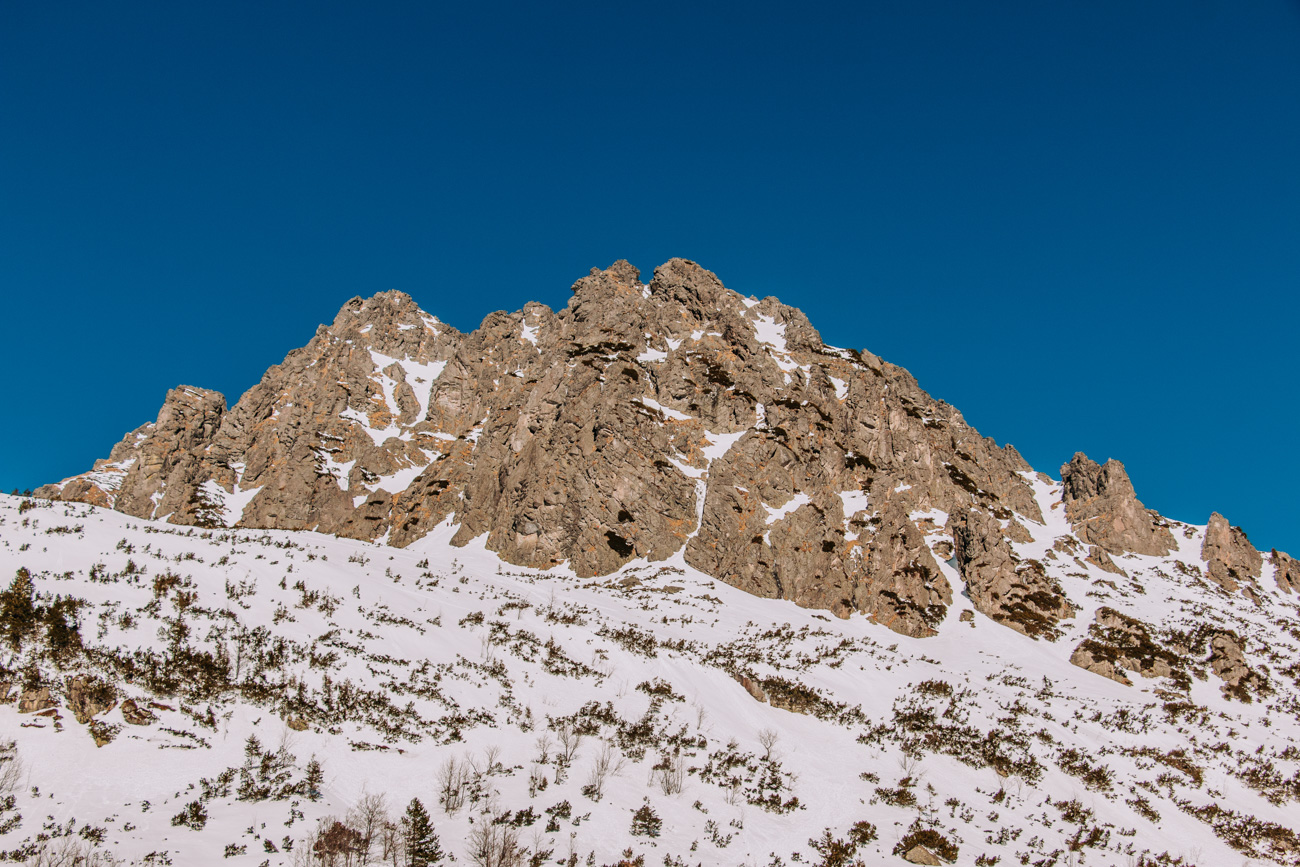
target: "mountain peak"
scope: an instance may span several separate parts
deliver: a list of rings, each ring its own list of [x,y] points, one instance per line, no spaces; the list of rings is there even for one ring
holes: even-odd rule
[[[577,280],[568,307],[557,315],[541,304],[488,316],[476,331],[464,335],[422,310],[406,292],[390,291],[347,301],[333,324],[274,368],[228,412],[220,395],[193,390],[170,394],[153,428],[118,445],[113,456],[151,455],[107,492],[88,474],[50,494],[110,504],[139,516],[321,531],[407,546],[452,519],[458,545],[486,534],[486,546],[510,562],[543,568],[566,562],[581,576],[609,574],[637,557],[659,560],[679,552],[695,567],[739,587],[845,615],[859,611],[908,635],[931,635],[951,603],[951,581],[930,553],[930,534],[947,533],[978,608],[1012,626],[1034,598],[1035,634],[1052,635],[1075,610],[1053,578],[1029,579],[1012,551],[1044,517],[1025,459],[970,430],[957,410],[926,395],[907,372],[866,355],[826,346],[801,312],[774,299],[745,299],[696,262],[677,258],[658,266],[649,285],[626,259]],[[1099,465],[1081,453],[1061,468],[1063,512],[1094,560],[1131,553],[1163,557],[1178,547],[1169,522],[1142,506],[1120,461]]]

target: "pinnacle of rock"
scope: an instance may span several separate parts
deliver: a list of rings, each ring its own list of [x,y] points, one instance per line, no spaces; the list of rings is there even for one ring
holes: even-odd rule
[[[1172,535],[1159,519],[1137,500],[1133,486],[1122,463],[1113,459],[1100,466],[1079,451],[1072,460],[1061,468],[1066,512],[1080,539],[1114,554],[1127,552],[1163,556],[1176,547]]]

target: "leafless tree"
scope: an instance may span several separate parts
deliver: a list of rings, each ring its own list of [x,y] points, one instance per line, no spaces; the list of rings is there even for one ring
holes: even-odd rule
[[[769,728],[764,728],[758,732],[759,743],[764,749],[764,761],[770,760],[772,751],[779,739],[779,734],[776,730]]]
[[[326,817],[320,821],[308,852],[315,857],[306,863],[322,865],[320,867],[361,867],[366,861],[360,832],[334,817]]]
[[[484,773],[491,775],[498,764],[501,751],[500,746],[494,744],[485,748],[485,760],[486,768]]]
[[[556,731],[560,748],[560,756],[565,765],[571,765],[578,751],[583,735],[579,733],[569,724],[565,723]]]
[[[439,803],[448,814],[455,813],[464,804],[466,784],[472,769],[452,756],[447,758],[440,767],[437,774],[438,794]]]
[[[379,840],[383,828],[389,821],[386,799],[383,794],[363,792],[359,800],[348,813],[344,823],[361,834],[361,863],[368,863],[375,846]]]
[[[393,867],[403,867],[406,863],[406,839],[399,824],[391,821],[386,821],[380,830],[380,858],[382,863],[389,864]]]
[[[531,765],[529,775],[529,798],[535,797],[538,792],[545,789],[549,783],[545,770],[543,765],[535,763]]]
[[[526,851],[518,842],[518,830],[507,825],[484,821],[476,824],[471,830],[467,839],[469,860],[477,867],[518,867],[523,864]]]
[[[297,842],[292,851],[292,867],[316,867],[319,863],[314,853],[320,836],[320,827],[309,832],[302,840]]]
[[[550,759],[550,750],[553,746],[553,742],[548,732],[545,732],[536,739],[535,744],[538,751],[538,756],[536,762],[543,765],[548,764]]]
[[[0,795],[8,795],[14,793],[20,786],[22,779],[24,767],[18,753],[16,742],[11,739],[0,743]]]
[[[37,849],[29,855],[24,864],[34,867],[112,867],[119,862],[108,853],[96,850],[92,844],[78,837],[65,836],[40,843]]]
[[[696,713],[696,726],[697,732],[702,732],[704,723],[707,717],[707,710],[702,702],[696,701],[692,705]]]

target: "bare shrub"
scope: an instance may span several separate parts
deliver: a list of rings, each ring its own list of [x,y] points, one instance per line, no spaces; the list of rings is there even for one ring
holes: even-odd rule
[[[758,736],[759,742],[764,750],[763,760],[766,761],[770,760],[772,751],[779,739],[779,733],[773,729],[766,728],[759,731]]]
[[[76,837],[65,836],[41,842],[23,863],[29,867],[111,867],[120,863],[108,853],[96,850],[90,842]]]
[[[538,756],[535,761],[539,764],[545,765],[549,763],[550,757],[550,751],[554,744],[549,733],[545,732],[535,740],[535,746],[538,751]]]
[[[685,776],[685,764],[677,753],[662,753],[659,762],[652,767],[651,776],[652,785],[657,785],[663,794],[668,795],[680,794],[683,788]]]
[[[603,796],[603,788],[609,776],[616,775],[622,771],[623,762],[617,751],[609,742],[605,742],[595,760],[589,772],[586,784],[582,788],[583,794],[597,801]]]
[[[536,763],[531,765],[529,775],[529,798],[535,797],[537,793],[546,789],[549,784],[549,782],[543,765]]]
[[[576,756],[583,737],[572,725],[566,722],[559,727],[557,734],[560,750],[560,759],[567,765],[571,765]]]
[[[703,731],[705,721],[707,718],[707,710],[705,706],[702,702],[697,701],[692,703],[696,716],[696,727],[697,733]]]
[[[459,810],[464,804],[467,785],[473,769],[453,756],[447,759],[440,767],[437,774],[438,800],[446,813],[451,814]]]
[[[0,743],[0,795],[8,795],[14,793],[20,786],[22,779],[24,767],[18,753],[16,742],[11,739]]]

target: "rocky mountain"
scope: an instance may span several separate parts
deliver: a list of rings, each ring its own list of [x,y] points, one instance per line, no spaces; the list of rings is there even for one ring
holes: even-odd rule
[[[849,865],[855,858],[972,864],[1211,864],[1241,857],[1300,864],[1293,817],[1300,795],[1300,565],[1281,551],[1262,552],[1218,513],[1200,527],[1166,519],[1142,506],[1122,464],[1075,455],[1053,479],[967,425],[955,409],[928,396],[907,372],[866,352],[828,347],[799,310],[737,294],[692,261],[670,260],[647,282],[625,261],[580,279],[560,313],[534,303],[462,335],[395,291],[352,301],[230,408],[221,394],[183,385],[169,392],[156,421],[131,432],[88,472],[2,504],[0,560],[17,576],[0,604],[10,654],[0,674],[15,711],[0,711],[20,755],[62,750],[60,708],[72,714],[89,739],[49,767],[61,794],[50,821],[63,822],[116,800],[109,777],[77,778],[115,751],[152,770],[108,821],[122,856],[140,863],[198,863],[221,834],[248,864],[310,860],[323,834],[355,830],[366,783],[440,806],[447,850],[484,867],[522,863],[524,827],[537,832],[531,853],[589,861]],[[25,858],[54,845],[29,836],[38,797],[18,787],[0,815],[0,839]],[[600,739],[585,786],[539,737],[574,738]],[[460,845],[497,826],[515,830],[506,860]],[[196,748],[188,789],[158,765],[160,750]],[[255,827],[295,804],[285,825],[320,820],[308,842]],[[298,750],[251,752],[244,742],[270,721]],[[461,800],[430,783],[449,760],[475,788]],[[563,793],[576,816],[527,821],[533,803]],[[623,827],[641,806],[668,819],[663,839]],[[641,765],[652,793],[626,779],[601,789],[614,766]],[[194,813],[161,827],[138,802]],[[257,797],[264,767],[284,776],[278,796]],[[311,751],[337,776],[306,782]],[[459,744],[506,753],[464,761]],[[773,767],[772,736],[784,743],[784,765]],[[29,824],[4,824],[22,808]]]
[[[183,385],[169,392],[156,422],[129,433],[93,471],[38,490],[37,496],[108,506],[131,515],[191,525],[310,530],[404,547],[449,520],[458,528],[453,545],[487,534],[487,547],[509,563],[541,569],[567,562],[581,576],[608,575],[636,557],[658,562],[683,549],[689,565],[752,593],[847,615],[857,610],[907,636],[932,635],[953,598],[925,537],[944,533],[980,612],[1030,634],[1051,634],[1075,609],[1049,573],[1017,559],[1010,546],[1027,538],[1025,522],[1044,520],[1031,491],[1032,469],[1014,449],[978,435],[955,409],[926,395],[906,371],[859,351],[827,347],[803,314],[775,300],[744,298],[693,262],[676,259],[658,268],[649,284],[625,261],[577,281],[568,307],[558,314],[536,303],[515,314],[495,313],[468,336],[440,322],[399,291],[353,300],[303,348],[293,352],[228,410],[221,394]],[[1104,566],[1125,553],[1163,557],[1175,547],[1168,522],[1143,507],[1119,461],[1099,466],[1081,454],[1061,468],[1066,510],[1082,558]],[[1231,590],[1258,585],[1263,558],[1216,514],[1203,560],[1211,578]],[[1291,562],[1273,551],[1271,563]]]

